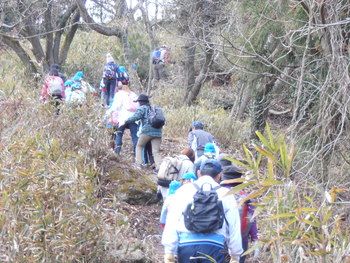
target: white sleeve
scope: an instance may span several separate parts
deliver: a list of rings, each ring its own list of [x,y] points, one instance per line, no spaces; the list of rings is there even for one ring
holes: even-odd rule
[[[232,257],[239,258],[240,256],[243,252],[242,246],[241,231],[241,225],[239,213],[236,201],[233,195],[229,195],[222,200],[224,205],[225,212],[225,216],[228,223],[228,226],[225,221],[226,227],[227,237],[227,244],[230,256]]]
[[[173,205],[170,203],[168,207],[168,214],[167,214],[165,227],[162,235],[162,239],[161,242],[164,247],[164,253],[167,254],[172,254],[176,255],[177,253],[178,240],[178,236],[176,228],[181,218],[181,214],[182,212],[178,205]],[[178,198],[178,196],[176,192],[172,200],[174,200]]]

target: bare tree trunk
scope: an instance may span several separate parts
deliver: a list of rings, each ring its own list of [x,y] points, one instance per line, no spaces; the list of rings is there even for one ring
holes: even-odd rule
[[[80,12],[78,12],[73,16],[72,20],[73,24],[70,29],[66,35],[65,39],[62,45],[58,62],[60,65],[64,65],[66,61],[70,47],[71,44],[73,40],[77,30],[79,26],[78,22],[80,19]]]
[[[150,94],[152,88],[153,72],[152,53],[153,51],[156,47],[156,38],[154,32],[154,28],[153,30],[154,25],[152,25],[150,20],[149,19],[149,14],[148,10],[149,2],[147,1],[145,2],[146,4],[144,9],[143,5],[144,1],[143,0],[139,2],[139,7],[141,11],[143,19],[146,29],[146,31],[150,40],[150,44],[149,55],[150,53],[149,60],[149,72],[148,76],[149,76],[147,87],[147,94]],[[156,3],[156,14],[157,16],[158,8],[158,0]]]
[[[53,35],[52,16],[51,17],[52,9],[52,1],[46,1],[47,5],[47,7],[44,14],[44,26],[47,33],[46,34],[46,38],[45,57],[45,64],[51,65],[54,63],[53,48]]]
[[[62,17],[58,27],[61,30],[58,30],[55,34],[53,50],[53,57],[54,63],[56,63],[62,65],[65,63],[70,45],[78,28],[78,23],[80,18],[80,14],[78,9],[76,13],[77,6],[74,2],[67,10],[63,16]],[[69,19],[70,18],[71,18],[71,26],[66,36],[63,46],[60,51],[62,35]],[[75,12],[75,13],[72,18],[71,17],[73,12]]]
[[[242,119],[245,111],[249,102],[251,98],[251,88],[250,90],[249,86],[244,86],[243,89],[242,94],[236,115],[235,119]]]
[[[185,100],[186,105],[190,105],[194,103],[204,83],[207,76],[207,74],[213,61],[214,50],[211,44],[208,44],[205,51],[205,60],[202,66],[199,74],[196,78],[194,84],[192,88],[189,92],[188,95]]]
[[[267,96],[272,89],[277,79],[278,78],[272,77],[274,78],[268,78],[266,84],[262,83],[260,87],[257,91],[255,97],[252,120],[251,129],[251,133],[250,137],[254,140],[258,139],[255,132],[259,130],[262,134],[264,131],[268,114],[268,106],[270,102],[270,101]]]
[[[185,81],[184,94],[184,98],[187,98],[193,88],[195,81],[195,62],[196,44],[195,40],[189,37],[185,46],[185,54],[184,69]]]
[[[16,53],[24,65],[25,65],[27,74],[33,73],[34,74],[38,72],[36,67],[34,63],[32,61],[30,57],[22,47],[18,41],[14,39],[4,36],[0,36],[0,39]]]

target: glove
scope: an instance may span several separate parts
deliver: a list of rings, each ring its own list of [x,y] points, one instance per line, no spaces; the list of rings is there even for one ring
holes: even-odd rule
[[[165,254],[164,257],[164,263],[175,263],[175,255],[171,254]]]
[[[240,261],[235,258],[231,257],[230,262],[231,263],[240,263],[238,262]]]

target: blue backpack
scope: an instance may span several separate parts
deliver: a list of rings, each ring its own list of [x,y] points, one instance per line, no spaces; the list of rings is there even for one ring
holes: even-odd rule
[[[158,64],[160,62],[161,50],[155,50],[154,52],[153,50],[152,56],[152,60],[153,64]]]
[[[108,79],[112,79],[116,77],[116,68],[114,64],[110,63],[109,63],[105,65],[104,68],[103,78]]]

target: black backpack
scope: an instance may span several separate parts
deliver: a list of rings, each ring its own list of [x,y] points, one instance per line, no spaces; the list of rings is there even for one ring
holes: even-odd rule
[[[193,198],[193,202],[188,205],[184,213],[184,222],[187,229],[194,232],[199,233],[210,233],[222,228],[224,220],[225,219],[223,206],[221,200],[219,200],[216,190],[220,188],[220,185],[214,188],[208,183],[210,186],[210,191],[203,191],[203,184],[201,188],[195,183],[192,184],[198,189]]]
[[[165,123],[165,119],[164,114],[161,108],[157,106],[150,106],[148,112],[148,122],[153,128],[157,128],[158,129],[164,126]]]

